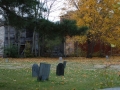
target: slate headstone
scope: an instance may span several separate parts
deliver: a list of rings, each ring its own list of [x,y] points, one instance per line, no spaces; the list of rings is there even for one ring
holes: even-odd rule
[[[64,76],[64,64],[63,63],[59,63],[57,66],[56,71],[56,75],[59,76]]]
[[[39,73],[38,77],[38,81],[42,81],[47,80],[49,79],[50,69],[51,64],[41,63],[40,64]]]
[[[38,77],[39,68],[38,64],[33,64],[32,69],[32,77]]]
[[[114,87],[116,88],[111,88],[99,89],[100,90],[120,90],[120,87]]]

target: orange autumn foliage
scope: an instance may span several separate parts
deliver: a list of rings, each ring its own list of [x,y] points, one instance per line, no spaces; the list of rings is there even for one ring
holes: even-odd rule
[[[97,41],[99,40],[105,43],[113,44],[117,46],[120,46],[120,5],[119,0],[68,0],[71,4],[72,6],[76,7],[76,9],[73,14],[72,12],[71,19],[72,19],[76,20],[78,26],[87,26],[91,29],[87,32],[91,32],[89,33],[92,34],[92,40]],[[78,39],[82,37],[79,37],[79,38],[77,36],[78,40],[82,40],[83,39]],[[84,40],[86,38],[85,36]]]

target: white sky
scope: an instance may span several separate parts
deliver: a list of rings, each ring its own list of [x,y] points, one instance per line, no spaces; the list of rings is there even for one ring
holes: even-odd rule
[[[60,18],[62,11],[63,13],[62,8],[64,8],[65,4],[64,6],[64,2],[67,0],[46,0],[48,3],[49,4],[51,5],[52,2],[55,1],[53,5],[52,6],[52,8],[48,19],[53,22],[60,21]],[[44,1],[45,0],[40,0],[40,1]],[[0,17],[1,17],[1,16],[0,15]]]
[[[62,12],[62,9],[64,6],[63,2],[64,4],[64,0],[56,0],[53,6],[52,7],[51,12],[49,16],[49,20],[55,22],[60,20],[59,16],[60,16]]]
[[[54,11],[50,13],[49,20],[55,22],[60,20],[60,16],[67,13],[67,11],[76,10],[76,7],[70,7],[69,5],[67,5],[68,3],[66,2],[66,0],[51,0],[51,1],[55,1],[54,5],[53,5],[53,8],[51,9],[51,11]],[[61,9],[64,8],[64,10]],[[67,4],[66,3],[67,3]]]
[[[62,11],[58,10],[60,11],[56,11],[50,14],[49,19],[51,21],[55,22],[60,20],[59,15],[60,17],[60,12]]]

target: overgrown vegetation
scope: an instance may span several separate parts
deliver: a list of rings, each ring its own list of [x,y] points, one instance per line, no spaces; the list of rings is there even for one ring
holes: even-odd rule
[[[28,41],[25,46],[24,55],[26,58],[29,57],[33,57],[33,55],[31,51],[31,45]]]
[[[86,43],[87,43],[87,49],[88,47],[87,54],[86,58],[90,58],[94,55],[91,55],[94,53],[94,49],[96,45],[96,43],[100,42],[100,47],[99,52],[100,50],[100,55],[102,54],[102,50],[104,51],[106,51],[102,49],[102,45],[109,45],[114,44],[119,50],[120,42],[120,36],[118,35],[120,31],[120,22],[119,24],[120,16],[120,4],[119,0],[86,0],[88,1],[82,0],[65,0],[67,1],[67,5],[71,7],[72,8],[76,8],[76,10],[75,11],[71,10],[71,12],[68,12],[68,15],[71,19],[76,20],[78,26],[88,26],[90,30],[89,31],[87,35],[85,35],[86,40],[83,41]],[[78,40],[79,42],[79,38],[82,41],[79,36]],[[68,10],[67,8],[66,10]]]
[[[34,56],[44,56],[44,54],[46,50],[43,50],[49,45],[46,45],[45,40],[48,39],[53,39],[57,37],[59,37],[63,39],[67,36],[81,35],[82,34],[88,30],[88,29],[86,26],[82,27],[83,26],[78,27],[76,26],[76,22],[73,20],[62,20],[62,22],[60,23],[54,23],[50,21],[49,21],[47,16],[49,16],[51,10],[50,10],[52,6],[56,0],[50,2],[52,3],[49,8],[48,2],[50,1],[46,1],[42,0],[43,1],[37,0],[28,0],[30,1],[22,0],[13,0],[9,1],[5,0],[1,0],[0,3],[0,8],[1,14],[4,18],[4,23],[7,27],[8,25],[8,30],[9,32],[10,30],[10,26],[14,27],[20,36],[21,31],[24,29],[27,31],[29,31],[31,34],[31,52],[33,55]],[[10,33],[8,32],[8,40],[7,44],[9,48],[11,41]],[[20,42],[13,42],[18,44],[18,50],[21,44]],[[15,41],[19,41],[20,37],[16,35],[17,37]],[[38,48],[35,47],[38,46]],[[27,55],[30,56],[32,55]],[[37,39],[39,40],[36,40]]]
[[[18,47],[15,45],[11,44],[11,45],[4,48],[4,53],[5,57],[10,57],[14,58],[18,57]]]

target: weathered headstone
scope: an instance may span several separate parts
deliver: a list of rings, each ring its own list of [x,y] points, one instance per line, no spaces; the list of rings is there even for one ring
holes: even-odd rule
[[[59,63],[57,66],[56,71],[56,75],[61,76],[65,75],[64,74],[64,64],[63,63]]]
[[[48,80],[49,79],[50,69],[51,64],[50,66],[50,64],[42,63],[40,63],[39,71],[38,78],[36,78],[40,81],[43,80],[41,81]]]
[[[63,63],[65,69],[67,61],[65,61]]]
[[[120,90],[120,87],[114,87],[116,88],[111,88],[99,89],[100,90]]]
[[[39,68],[38,64],[33,64],[32,69],[32,77],[38,77]]]
[[[62,57],[59,57],[59,60],[62,60]]]
[[[4,61],[7,63],[10,61],[7,59]]]
[[[106,60],[108,61],[109,60],[109,56],[107,54],[106,56]]]
[[[59,63],[62,63],[63,62],[62,57],[59,57]]]

